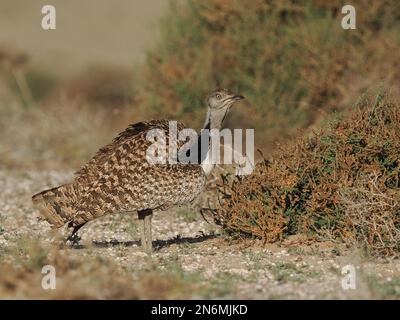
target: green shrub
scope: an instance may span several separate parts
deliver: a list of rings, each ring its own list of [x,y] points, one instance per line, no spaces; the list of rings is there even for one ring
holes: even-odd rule
[[[400,249],[400,101],[394,103],[388,98],[379,94],[375,100],[362,99],[350,116],[344,119],[337,118],[322,129],[304,138],[299,138],[296,143],[281,146],[271,158],[258,163],[253,174],[243,179],[236,178],[233,182],[226,180],[220,187],[221,206],[215,212],[216,221],[230,231],[248,234],[263,239],[267,242],[279,241],[290,235],[301,234],[312,240],[327,240],[342,241],[351,245],[361,245],[372,253],[392,255],[399,255]]]
[[[372,84],[384,79],[389,85],[399,82],[400,76],[395,70],[399,60],[400,44],[399,34],[400,8],[398,1],[357,1],[357,30],[342,30],[341,23],[343,1],[306,1],[256,0],[249,3],[244,1],[208,0],[203,1],[187,0],[182,3],[172,2],[170,11],[162,21],[160,42],[148,55],[147,63],[140,77],[139,99],[143,115],[150,118],[160,116],[183,119],[189,126],[201,126],[204,116],[203,95],[215,87],[222,86],[231,88],[245,95],[253,107],[247,110],[234,110],[230,125],[254,127],[260,147],[271,147],[276,140],[282,140],[295,134],[298,128],[305,128],[320,118],[326,111],[341,110]]]

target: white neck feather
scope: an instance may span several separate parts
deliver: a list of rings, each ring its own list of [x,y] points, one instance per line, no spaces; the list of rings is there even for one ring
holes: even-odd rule
[[[226,115],[229,110],[228,106],[227,108],[217,109],[219,110],[214,110],[212,111],[209,107],[207,114],[205,122],[203,128],[208,130],[213,129],[220,129],[222,125],[222,123]],[[210,141],[208,141],[208,145],[207,152],[205,159],[201,162],[201,166],[206,175],[208,176],[211,172],[215,166],[212,162],[211,159],[211,148]]]
[[[210,174],[214,167],[214,164],[212,164],[211,159],[211,149],[209,145],[207,153],[206,158],[202,161],[201,166],[207,177]]]

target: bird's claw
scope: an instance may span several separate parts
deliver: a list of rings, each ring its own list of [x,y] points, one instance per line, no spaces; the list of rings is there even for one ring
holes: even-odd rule
[[[67,243],[68,241],[70,242],[72,246],[78,246],[80,242],[81,238],[81,237],[77,235],[79,234],[72,234],[74,235],[70,235],[67,239]]]

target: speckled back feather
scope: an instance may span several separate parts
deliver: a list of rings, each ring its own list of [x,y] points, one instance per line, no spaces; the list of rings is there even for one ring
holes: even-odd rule
[[[190,202],[202,191],[206,178],[203,170],[199,164],[150,164],[146,158],[146,151],[151,143],[146,138],[147,132],[152,129],[160,129],[164,131],[167,145],[169,141],[169,120],[152,120],[131,125],[114,139],[112,143],[100,149],[93,158],[76,173],[76,177],[72,183],[41,192],[33,197],[33,201],[39,208],[42,217],[55,227],[59,227],[67,223],[71,226],[77,226],[106,214],[144,210],[146,209],[163,210],[173,206]],[[186,128],[182,123],[178,123],[178,131]]]

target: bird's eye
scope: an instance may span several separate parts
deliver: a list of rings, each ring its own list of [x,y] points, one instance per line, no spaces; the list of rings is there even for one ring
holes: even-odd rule
[[[222,97],[220,94],[217,94],[216,97],[219,101]]]

